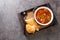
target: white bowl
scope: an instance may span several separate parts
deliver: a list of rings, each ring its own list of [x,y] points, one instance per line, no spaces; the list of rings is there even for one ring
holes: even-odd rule
[[[53,20],[53,13],[51,9],[47,7],[43,7],[45,6],[41,7],[40,7],[35,10],[34,14],[34,18],[36,22],[40,25],[45,26],[47,26],[51,24]],[[43,9],[42,8],[49,10],[51,14],[51,19],[48,23],[44,24],[40,23],[36,18],[36,13],[39,9]]]

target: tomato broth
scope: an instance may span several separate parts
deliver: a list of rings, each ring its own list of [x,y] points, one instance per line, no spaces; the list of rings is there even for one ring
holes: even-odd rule
[[[37,21],[43,24],[44,24],[48,23],[51,19],[51,14],[49,10],[44,8],[40,9],[36,12],[36,17]]]

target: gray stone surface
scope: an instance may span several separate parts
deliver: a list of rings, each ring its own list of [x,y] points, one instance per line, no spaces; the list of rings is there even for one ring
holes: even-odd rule
[[[0,0],[0,40],[60,40],[60,25],[59,27],[60,21],[60,0],[52,0],[54,1],[50,0]],[[43,30],[35,34],[38,34],[36,35],[26,36],[24,35],[21,23],[19,22],[18,15],[16,15],[22,11],[27,10],[29,9],[37,6],[40,5],[50,2],[48,3],[50,3],[53,9],[56,14],[55,13],[56,17],[57,21],[58,21],[58,25],[55,25],[55,27],[51,27]]]

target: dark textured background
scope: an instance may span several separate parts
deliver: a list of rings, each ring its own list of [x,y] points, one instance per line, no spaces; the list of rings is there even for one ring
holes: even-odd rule
[[[0,0],[0,40],[60,40],[60,25],[59,27],[60,21],[60,0]],[[33,34],[35,35],[28,36],[25,36],[23,32],[21,23],[19,22],[18,15],[16,15],[22,11],[27,10],[29,9],[37,6],[40,5],[47,3],[49,2],[50,3],[52,8],[53,8],[53,10],[55,13],[56,18],[58,23],[58,25],[56,25],[53,27],[48,28],[41,31],[35,34],[38,34],[37,35]]]

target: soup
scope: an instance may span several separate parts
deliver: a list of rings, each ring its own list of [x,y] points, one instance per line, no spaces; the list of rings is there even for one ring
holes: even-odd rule
[[[39,9],[36,13],[36,17],[37,21],[43,24],[44,24],[48,23],[51,19],[51,14],[49,10],[44,8]]]

